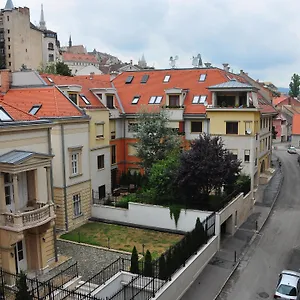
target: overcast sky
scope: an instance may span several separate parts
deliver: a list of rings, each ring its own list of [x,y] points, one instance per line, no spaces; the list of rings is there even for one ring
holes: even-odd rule
[[[238,72],[242,69],[255,79],[266,81],[271,81],[278,86],[288,87],[292,74],[300,71],[300,56],[299,52],[300,40],[300,0],[142,0],[52,0],[43,2],[47,28],[57,32],[62,46],[67,44],[70,33],[72,34],[73,45],[84,44],[88,51],[97,50],[118,56],[122,61],[128,61],[132,58],[135,63],[144,52],[148,64],[157,68],[169,68],[169,57],[178,55],[177,67],[192,67],[192,57],[200,53],[204,62],[210,62],[215,66],[222,66],[222,63],[229,63],[234,72]],[[37,0],[13,0],[15,6],[28,6],[31,11],[31,22],[39,22],[41,1]],[[4,6],[7,0],[2,0]]]

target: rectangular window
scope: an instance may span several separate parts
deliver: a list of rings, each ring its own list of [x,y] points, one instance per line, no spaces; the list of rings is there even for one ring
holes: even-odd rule
[[[140,83],[147,83],[149,77],[150,76],[146,74],[144,75],[143,75]]]
[[[13,201],[14,194],[13,191],[13,184],[12,175],[8,174],[9,173],[4,173],[4,183],[5,199],[6,205],[10,205]]]
[[[50,62],[54,62],[54,55],[53,54],[49,54],[49,58],[48,61]]]
[[[97,155],[97,160],[98,170],[103,169],[104,169],[104,155],[99,155],[98,157]]]
[[[226,134],[238,134],[238,122],[226,122]]]
[[[71,156],[71,163],[72,173],[70,174],[74,175],[77,175],[79,172],[79,153],[72,153]]]
[[[166,75],[164,78],[163,82],[167,83],[168,82],[169,82],[171,76],[170,75]]]
[[[0,107],[0,121],[12,121],[12,119],[4,109],[5,108]]]
[[[96,124],[96,138],[104,138],[104,124]]]
[[[206,100],[207,96],[205,95],[195,95],[192,101],[193,104],[204,104]]]
[[[128,76],[126,79],[125,84],[130,84],[133,80],[134,76]]]
[[[106,100],[107,108],[114,109],[114,99],[113,95],[106,95]]]
[[[200,74],[199,81],[201,82],[205,81],[206,78],[206,74]]]
[[[202,132],[202,122],[196,121],[195,122],[191,122],[191,133],[198,133]]]
[[[7,21],[11,20],[10,19],[8,15],[7,17]]]
[[[151,96],[149,102],[149,104],[160,104],[162,100],[163,97],[161,96]]]
[[[28,113],[34,115],[37,113],[41,106],[42,105],[34,105],[30,110]]]
[[[116,164],[116,145],[112,145],[111,148],[111,164]]]
[[[91,103],[90,102],[85,95],[81,94],[80,95],[81,99],[83,100],[86,105],[90,105]]]
[[[73,206],[74,216],[80,216],[82,214],[81,209],[81,199],[80,194],[75,194],[77,195],[73,195]]]
[[[140,98],[140,96],[134,96],[134,97],[131,103],[133,104],[137,104]]]
[[[110,120],[110,127],[111,135],[111,139],[115,139],[116,137],[116,124],[115,120]]]
[[[132,144],[128,144],[128,155],[131,156],[135,156],[136,154],[136,147]]]
[[[246,135],[250,135],[252,132],[252,121],[245,121],[245,133]]]
[[[98,187],[99,199],[102,199],[106,197],[106,190],[105,185],[100,186]]]
[[[234,149],[235,150],[229,150],[232,154],[234,158],[234,159],[238,159],[238,150]]]
[[[180,105],[179,100],[179,95],[169,95],[169,106],[172,107],[178,107]]]
[[[68,93],[68,95],[70,99],[73,103],[77,105],[77,94],[73,93]]]
[[[250,162],[250,150],[244,150],[244,162]]]

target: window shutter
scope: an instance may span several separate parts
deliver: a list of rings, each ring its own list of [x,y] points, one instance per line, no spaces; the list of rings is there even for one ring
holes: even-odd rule
[[[101,138],[99,137],[104,137],[104,125],[102,124],[98,125],[96,125],[96,137]]]

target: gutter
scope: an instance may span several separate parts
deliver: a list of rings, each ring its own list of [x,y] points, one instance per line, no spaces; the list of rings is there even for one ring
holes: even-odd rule
[[[56,233],[56,223],[54,223],[53,232],[54,247],[55,261],[56,263],[58,260],[57,244]],[[51,159],[50,168],[50,172],[51,188],[51,192],[52,198],[51,200],[53,204],[54,202],[54,197],[53,180],[53,168],[52,161]],[[48,136],[48,154],[51,155],[52,155],[52,150],[51,133],[51,128],[48,128],[47,132]]]
[[[66,168],[65,150],[65,145],[64,130],[64,126],[65,125],[61,124],[61,133],[62,151],[62,157],[63,181],[64,197],[64,201],[65,219],[65,230],[68,231],[68,220],[67,203],[67,194],[66,177],[66,173],[65,166]]]

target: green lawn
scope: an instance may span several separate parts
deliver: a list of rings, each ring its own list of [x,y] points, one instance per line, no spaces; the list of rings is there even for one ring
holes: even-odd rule
[[[108,237],[109,239],[109,245],[111,249],[120,250],[131,252],[135,245],[141,255],[143,251],[142,245],[145,244],[145,249],[150,251],[153,259],[157,258],[161,254],[165,252],[170,246],[182,239],[183,235],[166,233],[151,230],[147,230],[117,225],[95,222],[90,222],[72,231],[61,236],[62,239],[94,245],[105,247],[108,247]]]

